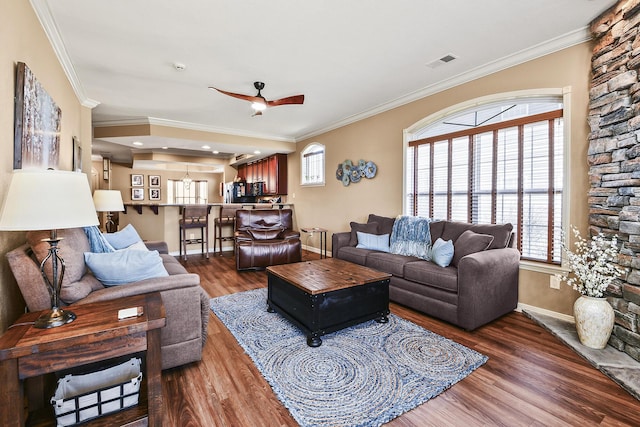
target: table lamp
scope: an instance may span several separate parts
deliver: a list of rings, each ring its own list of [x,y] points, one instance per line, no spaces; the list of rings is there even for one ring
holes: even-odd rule
[[[37,319],[34,326],[38,328],[51,328],[60,326],[73,321],[76,317],[74,313],[60,307],[59,295],[65,268],[64,261],[58,254],[58,245],[62,238],[57,237],[57,230],[62,229],[98,225],[99,223],[93,202],[87,177],[84,173],[66,171],[25,169],[26,170],[14,170],[0,215],[0,231],[51,230],[50,238],[42,240],[50,243],[49,252],[40,266],[42,276],[49,288],[52,308]],[[45,267],[47,263],[51,264],[51,275],[47,274]]]
[[[95,210],[99,212],[106,212],[106,216],[105,229],[108,234],[117,231],[117,226],[112,218],[113,216],[112,212],[124,211],[124,206],[120,190],[95,190],[93,196],[93,201],[95,206]]]

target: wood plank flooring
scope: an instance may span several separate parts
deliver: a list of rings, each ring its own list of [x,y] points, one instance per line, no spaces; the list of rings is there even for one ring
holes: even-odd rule
[[[489,356],[489,361],[469,376],[437,397],[388,423],[389,427],[440,426],[640,426],[640,402],[542,328],[520,313],[512,313],[473,332],[465,331],[392,302],[390,312]],[[227,329],[211,314],[208,340],[204,349],[202,362],[163,371],[162,380],[164,396],[164,426],[227,426],[231,427],[278,426],[298,426],[294,420]],[[200,275],[202,285],[211,297],[234,293],[266,286],[266,272],[236,272],[234,258],[226,254],[204,259],[197,255],[191,256],[184,264],[189,271]],[[304,259],[316,259],[317,255],[304,252]]]

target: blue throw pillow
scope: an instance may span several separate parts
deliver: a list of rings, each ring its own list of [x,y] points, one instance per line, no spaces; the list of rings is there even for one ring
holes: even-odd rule
[[[375,250],[385,252],[389,252],[389,234],[378,235],[361,232],[357,231],[357,237],[358,243],[356,246],[356,248]]]
[[[446,267],[450,265],[454,255],[454,245],[452,240],[445,241],[439,237],[435,242],[432,247],[431,254],[431,260],[436,264],[442,267]]]
[[[140,281],[145,279],[168,276],[167,272],[163,265],[162,259],[157,251],[150,251],[129,250],[107,253],[100,253],[84,252],[85,262],[94,275],[103,285],[108,286]]]
[[[125,228],[117,232],[113,233],[105,233],[104,235],[106,239],[113,248],[118,249],[123,249],[128,247],[142,240],[135,229],[130,223]]]

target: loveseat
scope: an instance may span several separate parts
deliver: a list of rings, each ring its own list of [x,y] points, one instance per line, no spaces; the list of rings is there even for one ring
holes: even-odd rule
[[[475,329],[515,309],[518,301],[518,276],[520,253],[515,247],[512,225],[471,224],[446,221],[430,222],[427,226],[431,244],[439,239],[453,246],[453,257],[449,266],[443,267],[423,258],[358,247],[358,232],[363,236],[392,234],[396,219],[371,214],[365,224],[351,223],[351,232],[334,233],[332,237],[332,253],[334,257],[392,274],[389,291],[391,300],[469,330]]]
[[[207,327],[209,316],[209,297],[200,286],[200,277],[196,274],[189,274],[181,264],[172,256],[168,254],[166,242],[146,242],[147,249],[158,252],[163,273],[162,277],[149,278],[130,283],[106,286],[98,280],[85,263],[85,253],[90,253],[91,249],[89,239],[82,228],[58,230],[58,236],[63,238],[59,245],[59,254],[63,259],[66,267],[60,295],[64,307],[115,299],[122,297],[159,291],[165,307],[166,325],[161,331],[161,344],[162,370],[187,363],[201,360],[203,346],[207,336]],[[7,259],[29,310],[36,311],[52,308],[48,289],[41,275],[39,264],[47,253],[49,245],[40,240],[49,236],[49,232],[28,232],[27,243],[7,253]],[[121,273],[126,266],[122,265],[113,272]]]

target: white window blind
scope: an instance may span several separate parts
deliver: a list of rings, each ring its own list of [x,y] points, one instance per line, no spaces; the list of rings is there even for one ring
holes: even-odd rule
[[[454,132],[446,135],[434,136],[410,142],[407,152],[407,209],[410,214],[438,219],[476,223],[513,223],[521,258],[552,263],[561,263],[560,247],[563,184],[563,127],[562,110],[560,109]]]
[[[304,149],[301,154],[301,185],[321,185],[325,183],[325,150],[323,145],[314,143]]]

